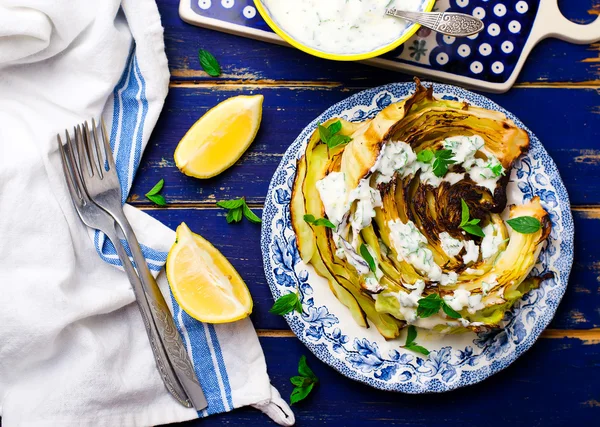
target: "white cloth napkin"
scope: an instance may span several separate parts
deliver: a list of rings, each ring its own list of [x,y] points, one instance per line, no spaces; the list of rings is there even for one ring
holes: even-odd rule
[[[142,153],[158,117],[168,89],[169,77],[158,10],[152,0],[106,0],[94,2],[85,0],[0,0],[0,411],[3,426],[111,426],[152,425],[187,420],[253,404],[283,426],[295,423],[293,413],[270,384],[262,349],[249,319],[229,325],[206,325],[189,318],[171,299],[163,272],[158,280],[169,303],[210,405],[200,413],[179,405],[166,391],[159,377],[130,285],[123,271],[109,264],[119,265],[113,246],[99,233],[87,229],[79,220],[69,198],[57,152],[56,133],[92,117],[103,115],[110,133],[124,194],[128,192]],[[127,205],[125,210],[141,242],[153,272],[161,272],[175,233],[145,214]]]

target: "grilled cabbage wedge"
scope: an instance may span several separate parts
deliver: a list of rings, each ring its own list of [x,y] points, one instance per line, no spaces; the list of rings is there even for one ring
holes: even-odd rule
[[[340,119],[340,134],[353,138],[348,144],[329,148],[321,139],[317,130],[308,141],[305,153],[298,161],[291,202],[291,218],[301,258],[328,281],[331,291],[350,311],[356,322],[363,327],[375,326],[386,339],[394,339],[408,323],[445,333],[452,333],[501,327],[504,314],[526,293],[539,285],[544,278],[528,277],[551,230],[550,220],[539,199],[535,198],[522,205],[507,207],[506,188],[513,163],[529,149],[529,136],[501,113],[471,106],[463,102],[435,99],[431,88],[425,88],[418,82],[413,96],[387,107],[371,120],[359,123]],[[418,300],[434,293],[460,313],[461,319],[448,317],[443,310],[424,319],[416,315]],[[343,179],[342,187],[333,196],[344,197],[344,217],[333,220],[331,200],[322,200],[323,183],[334,176]],[[504,219],[526,216],[536,218],[542,226],[532,234],[521,234],[508,227]],[[416,159],[424,150],[437,154],[446,151],[448,162],[446,175],[432,175],[435,165],[433,158],[428,164]],[[461,199],[468,207],[468,215],[486,231],[485,237],[472,235],[461,229],[464,214]],[[336,229],[306,223],[305,214],[332,220]],[[375,269],[362,257],[360,249],[364,244],[375,264]],[[457,245],[457,250],[449,251],[448,242]],[[328,126],[339,119],[332,119],[322,125]]]

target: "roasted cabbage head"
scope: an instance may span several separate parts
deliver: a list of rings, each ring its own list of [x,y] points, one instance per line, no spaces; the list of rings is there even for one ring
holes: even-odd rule
[[[375,326],[386,339],[394,339],[407,324],[448,333],[501,327],[504,314],[518,299],[541,282],[542,278],[528,277],[552,228],[549,218],[537,197],[521,205],[507,207],[506,189],[513,163],[529,149],[529,136],[502,113],[472,106],[466,103],[434,98],[431,88],[425,88],[417,81],[416,91],[411,97],[387,107],[371,120],[359,123],[334,118],[321,126],[338,129],[338,134],[352,138],[347,144],[329,145],[316,130],[298,162],[291,203],[291,216],[301,258],[328,281],[330,289],[351,312],[356,322],[365,327]],[[525,230],[511,227],[511,219],[524,217],[536,227]],[[327,219],[329,223],[309,221],[305,218]]]

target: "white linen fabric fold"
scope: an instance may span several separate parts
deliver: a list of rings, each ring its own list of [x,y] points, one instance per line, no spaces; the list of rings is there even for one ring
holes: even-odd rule
[[[90,118],[103,116],[107,124],[124,195],[128,193],[140,159],[167,95],[169,77],[163,41],[163,31],[155,3],[151,0],[104,0],[99,2],[63,0],[0,0],[0,411],[3,426],[109,426],[152,425],[187,420],[252,404],[282,425],[293,425],[294,415],[269,380],[262,350],[250,319],[227,325],[205,325],[189,317],[172,299],[162,270],[175,233],[144,213],[126,205],[125,210],[143,246],[143,251],[169,303],[209,403],[208,409],[199,413],[178,404],[167,392],[158,373],[132,291],[111,243],[100,233],[86,228],[76,215],[65,184],[56,145],[56,133]]]

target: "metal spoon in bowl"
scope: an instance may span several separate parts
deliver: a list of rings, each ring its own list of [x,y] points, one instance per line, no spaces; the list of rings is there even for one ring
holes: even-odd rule
[[[395,8],[387,8],[386,15],[397,17],[413,22],[445,35],[456,37],[467,37],[481,32],[484,28],[484,23],[479,19],[467,14],[454,12],[411,12],[398,10]]]

